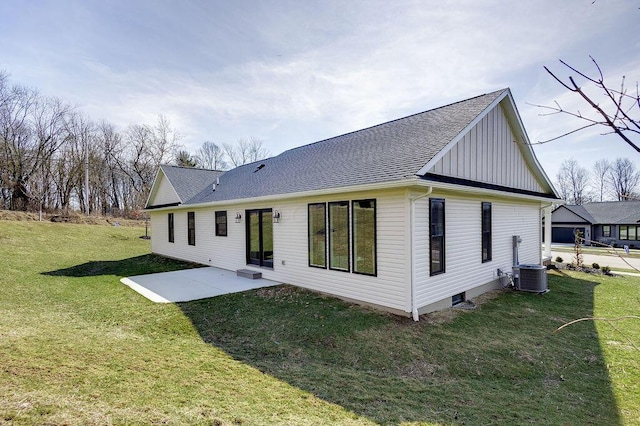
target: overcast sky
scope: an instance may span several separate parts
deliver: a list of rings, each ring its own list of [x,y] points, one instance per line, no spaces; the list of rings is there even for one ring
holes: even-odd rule
[[[263,140],[271,154],[510,86],[532,143],[551,138],[580,125],[563,117],[539,117],[542,110],[528,104],[552,104],[555,99],[569,109],[575,102],[542,68],[545,64],[564,77],[571,74],[557,62],[561,58],[586,71],[592,71],[589,55],[593,56],[616,85],[624,74],[633,85],[640,79],[640,11],[636,2],[625,0],[592,0],[486,1],[399,1],[311,1],[27,0],[1,0],[0,67],[9,73],[11,82],[37,88],[44,94],[66,99],[96,121],[106,119],[124,130],[129,124],[154,124],[158,114],[165,114],[181,135],[181,143],[193,153],[204,141],[235,143],[239,138],[254,137]],[[599,158],[628,157],[640,167],[640,155],[616,138],[591,131],[534,148],[549,177],[554,180],[561,160],[573,157],[588,169]]]

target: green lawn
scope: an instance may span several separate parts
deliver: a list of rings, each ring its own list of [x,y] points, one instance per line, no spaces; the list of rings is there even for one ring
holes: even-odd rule
[[[187,265],[149,255],[149,242],[139,238],[145,229],[0,220],[0,424],[273,424],[564,424],[597,425],[640,424],[640,354],[626,339],[640,343],[640,321],[628,320],[615,323],[626,335],[622,336],[607,322],[581,322],[554,333],[565,322],[585,316],[613,317],[637,313],[640,302],[640,279],[629,277],[599,277],[583,274],[549,276],[550,293],[543,296],[507,291],[474,311],[431,315],[416,323],[408,319],[377,313],[287,286],[174,305],[154,304],[118,282],[122,276],[181,268]]]

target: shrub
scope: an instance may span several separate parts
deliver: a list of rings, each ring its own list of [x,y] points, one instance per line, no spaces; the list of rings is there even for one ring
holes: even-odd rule
[[[599,264],[594,262],[592,265],[592,268],[597,270],[600,269],[600,265]]]
[[[601,269],[604,274],[609,275],[611,272],[611,270],[609,266],[603,266],[602,269]]]
[[[555,260],[556,262],[561,263],[563,262],[563,258],[559,256],[557,256]]]

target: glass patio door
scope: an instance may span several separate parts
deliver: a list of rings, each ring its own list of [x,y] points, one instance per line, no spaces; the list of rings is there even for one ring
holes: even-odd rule
[[[247,263],[260,266],[273,268],[273,234],[272,209],[246,210],[246,228],[247,240],[246,244],[247,250]]]

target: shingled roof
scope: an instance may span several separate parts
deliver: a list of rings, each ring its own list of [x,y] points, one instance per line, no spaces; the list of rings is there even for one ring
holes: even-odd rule
[[[611,201],[609,202],[600,202],[586,203],[582,205],[565,205],[566,208],[583,218],[592,224],[633,224],[640,223],[640,201]]]
[[[289,150],[274,157],[238,167],[224,173],[167,166],[161,168],[178,193],[183,204],[194,204],[327,189],[366,184],[373,184],[414,178],[423,167],[465,129],[468,125],[508,91],[503,89],[417,114]],[[218,177],[219,184],[213,192],[212,185]]]

